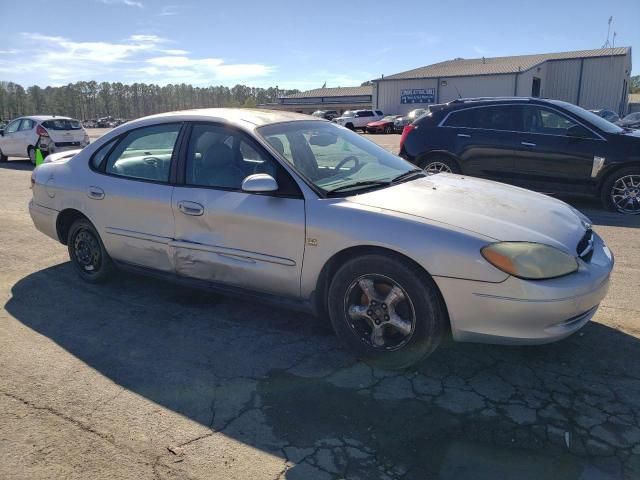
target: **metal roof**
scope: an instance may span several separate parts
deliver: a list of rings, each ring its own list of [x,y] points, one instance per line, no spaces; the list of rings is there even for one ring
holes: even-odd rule
[[[286,96],[281,98],[293,99],[296,98],[310,98],[333,97],[343,97],[372,95],[372,86],[360,86],[358,87],[346,87],[324,88],[319,88]]]
[[[387,76],[376,80],[414,79],[482,75],[515,73],[527,70],[546,61],[555,60],[563,60],[611,56],[628,55],[630,47],[611,48],[563,52],[503,57],[464,59],[460,58],[446,61]]]

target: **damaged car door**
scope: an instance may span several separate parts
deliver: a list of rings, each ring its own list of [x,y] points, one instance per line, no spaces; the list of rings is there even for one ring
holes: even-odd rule
[[[98,228],[106,249],[115,260],[134,265],[170,272],[174,270],[169,253],[169,243],[173,239],[174,229],[171,199],[173,188],[170,181],[171,164],[182,123],[167,123],[134,129],[102,146],[92,157],[90,162],[92,173],[86,178],[85,191],[81,193],[86,214]]]
[[[300,276],[304,251],[305,225],[304,199],[296,183],[262,146],[246,133],[229,126],[210,123],[193,123],[190,128],[186,150],[178,167],[180,178],[174,190],[172,204],[175,220],[175,240],[171,245],[176,274],[225,285],[269,293],[298,297],[300,292]],[[273,190],[247,191],[242,188],[246,177],[256,174],[271,177]]]

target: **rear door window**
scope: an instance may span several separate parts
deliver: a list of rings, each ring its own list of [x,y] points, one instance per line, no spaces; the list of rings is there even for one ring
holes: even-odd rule
[[[452,112],[444,125],[448,126],[469,128],[504,131],[521,131],[521,106],[517,105],[507,105],[503,106],[492,106],[473,108]]]
[[[162,182],[168,182],[172,155],[182,124],[177,123],[173,124],[163,124],[136,129],[126,135],[108,156],[105,169],[106,173],[130,178]]]

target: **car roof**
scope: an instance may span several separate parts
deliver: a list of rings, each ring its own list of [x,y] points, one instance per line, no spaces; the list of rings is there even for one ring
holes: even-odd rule
[[[149,120],[156,119],[164,119],[179,118],[184,121],[213,120],[223,121],[231,123],[247,123],[257,127],[270,124],[277,123],[295,121],[325,121],[314,119],[309,115],[277,110],[245,108],[204,108],[161,113],[141,118],[128,123],[128,125],[141,123],[145,123]]]

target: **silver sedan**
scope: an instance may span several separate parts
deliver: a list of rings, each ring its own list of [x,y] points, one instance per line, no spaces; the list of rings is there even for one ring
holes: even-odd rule
[[[51,157],[33,172],[30,213],[38,230],[68,246],[71,263],[85,282],[101,282],[117,267],[151,273],[234,294],[238,293],[303,307],[330,321],[339,338],[362,358],[389,367],[403,367],[416,362],[434,350],[444,336],[451,334],[455,340],[515,344],[538,344],[558,340],[578,330],[591,319],[607,291],[614,258],[585,216],[561,201],[529,191],[489,181],[450,174],[429,175],[351,131],[326,121],[291,113],[243,109],[208,109],[161,114],[126,123],[77,153]]]

